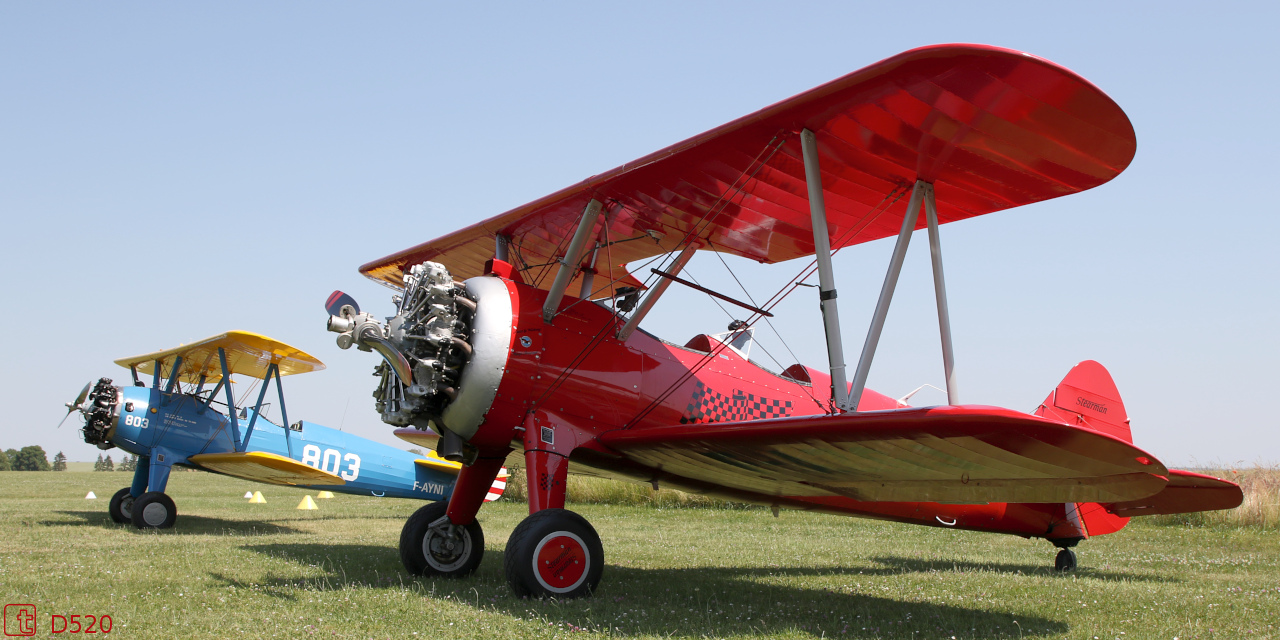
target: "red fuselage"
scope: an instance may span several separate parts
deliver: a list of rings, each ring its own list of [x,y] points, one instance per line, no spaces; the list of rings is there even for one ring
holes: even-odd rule
[[[566,296],[551,323],[542,320],[546,292],[510,279],[503,279],[511,296],[513,318],[509,357],[494,402],[479,430],[469,441],[485,456],[503,455],[511,448],[545,451],[569,458],[575,472],[658,485],[752,503],[942,527],[1008,533],[1027,537],[1078,538],[1091,534],[1109,533],[1123,527],[1127,519],[1109,515],[1097,504],[1079,504],[1080,519],[1071,517],[1065,504],[946,504],[926,502],[866,502],[844,497],[778,496],[744,491],[675,475],[633,461],[602,445],[597,438],[606,432],[661,427],[806,416],[830,413],[832,391],[828,374],[796,364],[779,375],[762,368],[714,338],[699,334],[682,347],[637,330],[624,343],[615,337],[624,320],[604,305]],[[530,477],[532,511],[562,504],[554,498],[538,498],[537,485],[563,481],[564,468],[552,464],[552,479]],[[904,408],[894,399],[869,390],[861,397],[859,412]]]

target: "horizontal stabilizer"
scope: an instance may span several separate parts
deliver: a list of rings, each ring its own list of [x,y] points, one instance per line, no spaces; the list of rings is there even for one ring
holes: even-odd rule
[[[298,461],[271,453],[252,451],[246,452],[200,454],[189,457],[188,461],[210,471],[258,482],[281,485],[344,485],[346,481],[337,475],[309,466]]]
[[[1242,504],[1243,494],[1239,486],[1233,483],[1210,476],[1172,468],[1165,488],[1157,494],[1138,500],[1113,503],[1106,506],[1108,510],[1117,515],[1127,517],[1151,515],[1174,514],[1235,508]]]
[[[981,406],[945,406],[822,416],[620,430],[603,433],[599,441],[623,456],[676,479],[685,478],[754,493],[785,497],[843,496],[863,501],[976,503],[993,502],[1051,503],[1138,500],[1157,493],[1165,486],[1167,469],[1149,454],[1131,445],[1088,429],[1061,424],[1004,409]]]

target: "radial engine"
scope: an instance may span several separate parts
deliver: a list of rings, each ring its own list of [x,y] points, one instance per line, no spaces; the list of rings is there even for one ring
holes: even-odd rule
[[[510,301],[503,286],[501,291],[494,288],[495,278],[476,278],[464,283],[456,282],[442,264],[427,262],[412,267],[403,275],[404,291],[392,297],[397,312],[383,323],[359,309],[349,297],[329,319],[328,330],[338,333],[337,346],[378,352],[384,360],[374,370],[380,380],[373,394],[382,420],[391,425],[433,430],[442,437],[440,455],[461,460],[463,441],[475,432],[492,402],[505,360],[511,330]],[[491,311],[477,311],[486,296],[502,301]],[[485,362],[482,366],[472,364],[476,359]],[[480,345],[482,353],[476,354],[476,345]]]

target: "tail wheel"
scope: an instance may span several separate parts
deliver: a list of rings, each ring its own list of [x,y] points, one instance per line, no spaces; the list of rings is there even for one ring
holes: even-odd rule
[[[109,515],[112,521],[119,524],[131,523],[131,508],[135,500],[131,494],[131,487],[125,487],[114,494],[109,503]]]
[[[164,529],[171,528],[176,521],[177,514],[175,505],[172,499],[162,492],[147,492],[133,501],[130,511],[131,521],[136,528],[143,529]]]
[[[507,544],[504,561],[506,577],[516,596],[575,598],[590,595],[597,587],[603,572],[604,562],[602,545],[596,531],[582,516],[564,509],[545,509],[529,516],[514,530]]]
[[[1065,547],[1059,551],[1055,559],[1055,570],[1059,572],[1067,572],[1075,570],[1077,566],[1077,557],[1074,551]]]
[[[452,525],[446,517],[448,502],[440,501],[423,506],[409,518],[403,528],[399,546],[402,563],[411,574],[425,576],[461,577],[471,574],[478,568],[484,552],[484,540],[481,525],[476,521],[464,526]]]

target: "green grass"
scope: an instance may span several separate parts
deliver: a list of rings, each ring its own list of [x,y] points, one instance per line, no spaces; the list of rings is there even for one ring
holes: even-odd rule
[[[783,511],[777,520],[767,510],[571,504],[594,524],[604,541],[607,567],[596,598],[568,602],[521,600],[510,596],[500,567],[506,537],[525,514],[523,503],[491,503],[481,512],[488,552],[476,577],[455,581],[410,578],[399,566],[396,545],[402,523],[422,502],[342,496],[321,502],[318,512],[294,509],[305,492],[198,473],[175,473],[169,487],[181,513],[175,530],[143,533],[108,521],[105,500],[126,482],[125,474],[0,472],[0,589],[7,603],[36,603],[43,635],[48,633],[48,614],[109,614],[122,637],[581,638],[685,638],[759,636],[786,638],[1235,638],[1280,636],[1280,535],[1272,528],[1141,524],[1079,546],[1082,570],[1064,577],[1047,570],[1054,550],[1040,541]],[[269,503],[251,506],[241,497],[248,490],[262,490]],[[82,499],[92,489],[100,500]]]

